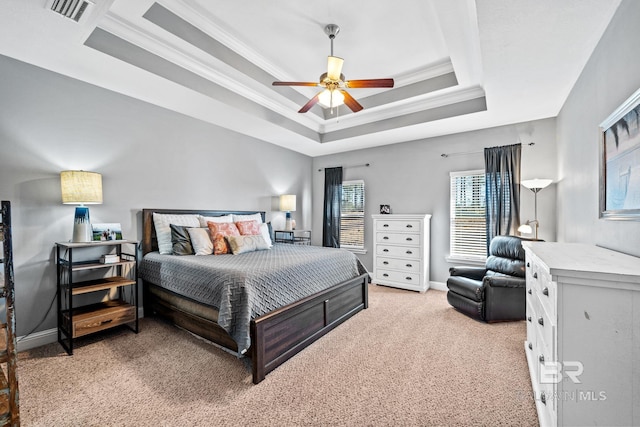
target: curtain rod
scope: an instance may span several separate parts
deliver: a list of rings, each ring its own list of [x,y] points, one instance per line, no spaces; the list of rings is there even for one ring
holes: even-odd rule
[[[370,163],[366,163],[364,164],[354,165],[344,166],[340,166],[344,168],[365,167],[369,167],[370,165]],[[319,167],[318,172],[320,172],[327,168],[320,168]],[[334,166],[332,167],[336,167],[338,166]]]
[[[443,153],[442,152],[441,157],[446,158],[453,156],[466,155],[483,153],[484,151],[485,150],[480,150],[478,151],[461,152],[453,153]],[[534,146],[536,142],[531,142],[526,145],[530,146]]]

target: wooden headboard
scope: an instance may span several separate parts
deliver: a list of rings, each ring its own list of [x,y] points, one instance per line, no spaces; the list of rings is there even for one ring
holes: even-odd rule
[[[142,250],[142,255],[158,250],[157,240],[153,218],[153,213],[168,214],[199,214],[205,216],[222,216],[231,214],[244,215],[259,213],[261,214],[263,222],[265,221],[265,211],[236,211],[214,210],[188,210],[166,209],[143,209],[142,212],[143,227]]]

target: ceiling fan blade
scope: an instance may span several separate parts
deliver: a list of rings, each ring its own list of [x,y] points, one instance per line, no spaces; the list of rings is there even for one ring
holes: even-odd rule
[[[339,90],[344,96],[344,102],[354,113],[359,111],[363,109],[362,105],[357,102],[349,93],[343,90]]]
[[[390,88],[394,87],[394,81],[391,77],[386,79],[374,79],[354,80],[350,80],[345,82],[345,87],[352,88]]]
[[[327,78],[334,81],[341,80],[341,72],[344,61],[344,59],[338,57],[332,56],[328,56]]]
[[[319,83],[315,82],[293,82],[279,81],[275,81],[271,84],[274,86],[319,86]]]
[[[305,113],[309,110],[319,101],[319,97],[320,93],[318,93],[305,104],[298,112],[301,113]]]

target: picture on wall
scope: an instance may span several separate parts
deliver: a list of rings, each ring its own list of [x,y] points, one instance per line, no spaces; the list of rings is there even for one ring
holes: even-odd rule
[[[639,89],[601,124],[600,209],[600,217],[607,219],[625,219],[640,220],[640,89]]]
[[[121,223],[93,223],[92,226],[92,235],[94,241],[121,240],[122,238]]]

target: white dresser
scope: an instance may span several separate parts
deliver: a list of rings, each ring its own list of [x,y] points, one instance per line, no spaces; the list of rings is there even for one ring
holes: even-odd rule
[[[373,283],[422,292],[429,288],[429,257],[430,223],[431,214],[382,214],[372,216],[374,224],[373,229],[374,250],[373,255]]]
[[[544,426],[581,425],[640,425],[640,259],[592,245],[559,243],[523,242],[526,254],[526,307],[527,337],[525,348],[540,425]]]

